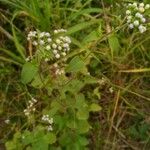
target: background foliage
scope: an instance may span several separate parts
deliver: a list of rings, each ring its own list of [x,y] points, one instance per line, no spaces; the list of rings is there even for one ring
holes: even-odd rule
[[[150,146],[150,109],[150,55],[149,42],[150,44],[149,28],[145,33],[141,34],[137,30],[132,31],[128,29],[125,20],[125,13],[126,9],[123,5],[134,1],[122,0],[118,0],[114,1],[110,0],[105,1],[93,0],[26,0],[0,0],[1,7],[0,12],[0,19],[1,23],[0,30],[1,34],[0,51],[0,119],[0,149],[17,150],[21,150],[25,149],[30,150],[59,150],[64,149],[69,150],[71,149],[76,150],[91,149],[95,150],[104,149],[118,149],[149,150]],[[66,74],[58,77],[54,76],[53,72],[51,69],[52,63],[42,62],[40,65],[35,63],[25,61],[30,51],[31,46],[26,40],[28,32],[36,29],[51,32],[55,29],[63,28],[67,29],[67,35],[71,37],[72,42],[71,47],[71,51],[67,56],[67,61],[65,65],[65,70]],[[46,131],[46,125],[40,120],[43,114],[47,114],[54,119],[53,131],[49,132]],[[28,102],[33,97],[38,101],[35,105],[36,111],[28,117],[25,116],[23,111],[26,109]]]

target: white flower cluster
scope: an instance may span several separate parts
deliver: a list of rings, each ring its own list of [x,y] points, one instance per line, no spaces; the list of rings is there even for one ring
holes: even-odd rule
[[[41,120],[45,122],[46,123],[48,123],[47,129],[48,131],[52,131],[53,130],[52,126],[53,122],[53,118],[50,118],[49,115],[43,115]]]
[[[30,112],[35,112],[35,110],[36,110],[34,106],[37,101],[36,99],[32,98],[28,103],[27,107],[28,108],[24,109],[24,113],[27,117],[28,116],[32,113]]]
[[[114,91],[113,87],[110,87],[109,90],[110,93],[112,94]]]
[[[64,68],[61,68],[56,62],[53,66],[55,70],[55,74],[57,75],[61,75],[65,73]]]
[[[103,76],[99,81],[98,83],[103,86],[104,85],[106,84],[106,80]]]
[[[143,3],[139,3],[138,5],[135,1],[134,3],[129,3],[127,7],[129,9],[127,10],[126,11],[126,16],[128,25],[130,29],[137,28],[139,28],[137,29],[141,32],[139,33],[143,33],[147,30],[145,24],[146,26],[145,22],[146,23],[145,13],[149,8],[150,10],[150,4],[146,4],[146,5]]]
[[[49,61],[49,56],[47,52],[49,52],[49,54],[53,54],[53,56],[57,59],[58,59],[67,55],[67,51],[68,52],[70,51],[70,47],[71,39],[67,36],[63,36],[62,34],[66,32],[68,32],[64,29],[57,29],[59,30],[54,30],[53,34],[53,38],[52,35],[48,32],[32,31],[30,31],[27,37],[27,41],[28,40],[32,41],[32,44],[37,47],[37,50],[41,48],[45,50],[44,53],[47,54],[43,56],[45,56],[45,61]]]

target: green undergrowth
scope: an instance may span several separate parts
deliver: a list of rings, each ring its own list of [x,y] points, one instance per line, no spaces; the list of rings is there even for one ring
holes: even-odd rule
[[[144,25],[148,28],[143,34],[137,28],[129,29],[126,18],[126,6],[130,3],[142,1],[112,0],[101,1],[97,0],[26,0],[0,0],[1,9],[0,10],[0,33],[0,102],[0,149],[13,150],[99,150],[149,150],[150,148],[150,54],[150,50],[149,46],[150,40],[150,30],[149,23],[150,11],[148,10],[145,14],[147,21]],[[46,51],[46,46],[40,45],[34,46],[32,39],[27,40],[30,31],[36,31],[36,41],[40,41],[40,33],[45,32],[51,34],[52,42],[61,37],[68,37],[72,41],[68,44],[70,49],[65,55],[59,58],[50,51]],[[54,30],[65,28],[66,32],[55,34]],[[41,118],[48,116],[47,121]],[[58,73],[57,71],[62,69],[62,73]],[[150,2],[145,0],[145,4]],[[56,46],[49,45],[53,48]]]

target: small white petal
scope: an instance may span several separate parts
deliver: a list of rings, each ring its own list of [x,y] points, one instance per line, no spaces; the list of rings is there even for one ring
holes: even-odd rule
[[[127,16],[127,19],[130,20],[132,19],[132,16]]]
[[[144,16],[138,12],[134,15],[138,18],[142,18]]]
[[[50,45],[47,45],[46,48],[46,50],[50,50],[51,49]]]
[[[145,18],[141,18],[141,20],[144,24],[146,21],[146,19]]]
[[[48,32],[46,32],[45,35],[46,37],[50,37],[50,33]]]
[[[57,50],[53,50],[53,53],[56,54],[59,52]]]
[[[143,7],[139,7],[138,11],[139,9],[139,12],[143,13],[145,10]]]
[[[40,45],[44,45],[46,43],[42,40],[40,40],[39,43]]]
[[[140,3],[139,5],[140,7],[144,7],[144,3]]]
[[[59,56],[61,55],[57,54],[54,56],[58,59],[61,57]]]
[[[35,46],[37,46],[39,44],[35,41],[34,40],[32,44]]]
[[[69,47],[68,43],[64,43],[66,44],[63,44],[64,49],[65,48]]]
[[[137,7],[137,3],[135,1],[132,5],[135,7]]]
[[[48,43],[49,43],[53,40],[50,38],[47,39]]]
[[[62,42],[58,39],[56,39],[56,43],[59,44]]]
[[[64,52],[60,53],[64,56],[66,56],[66,53]]]
[[[58,50],[62,50],[62,47],[60,46],[58,46]]]
[[[54,42],[52,45],[52,48],[56,49],[57,47],[57,46]]]
[[[7,125],[8,124],[10,123],[10,120],[8,119],[4,121]]]
[[[146,27],[145,27],[142,25],[141,25],[137,28],[139,28],[140,33],[144,33],[146,31]]]
[[[131,14],[131,12],[132,11],[128,10],[126,12],[127,15]]]
[[[52,126],[48,126],[47,130],[50,131],[52,131],[53,130]]]
[[[136,26],[139,26],[139,22],[140,21],[136,20],[132,23]]]
[[[129,24],[129,28],[132,29],[134,28],[134,26],[131,22],[131,24]]]
[[[32,39],[29,37],[27,37],[28,42],[30,40]]]
[[[58,30],[54,30],[54,34],[57,34],[58,32]]]
[[[58,64],[56,63],[53,65],[56,69],[58,66]]]
[[[40,38],[44,37],[45,33],[46,32],[41,32],[39,35]]]
[[[130,23],[131,21],[132,20],[127,20],[127,23]]]
[[[145,7],[145,9],[149,9],[150,8],[150,4],[146,4]]]

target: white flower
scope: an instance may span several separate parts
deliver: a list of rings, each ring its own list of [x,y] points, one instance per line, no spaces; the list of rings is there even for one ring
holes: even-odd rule
[[[35,46],[37,46],[39,44],[35,41],[34,40],[32,44]]]
[[[63,70],[61,70],[61,74],[64,74],[66,72]]]
[[[150,8],[150,4],[146,4],[145,7],[145,9],[149,9]]]
[[[37,109],[35,109],[34,105],[37,101],[37,100],[33,98],[32,97],[30,101],[29,101],[26,109],[24,109],[24,114],[27,116],[29,116],[31,112],[33,112]]]
[[[57,50],[53,50],[53,53],[56,54],[59,52]]]
[[[141,19],[141,20],[144,24],[146,21],[146,19],[144,17],[142,18]]]
[[[56,39],[56,43],[59,44],[62,42],[58,39]]]
[[[127,16],[127,19],[130,20],[132,19],[132,16]]]
[[[45,58],[45,62],[48,62],[50,60],[47,58]]]
[[[64,56],[66,56],[66,53],[64,52],[60,53]]]
[[[67,43],[71,43],[71,39],[68,37],[66,37],[66,41]]]
[[[52,124],[53,122],[53,118],[51,118],[48,120],[49,124]]]
[[[142,25],[141,25],[137,28],[139,28],[140,33],[144,33],[146,31],[146,27],[145,27]]]
[[[45,35],[46,37],[50,37],[50,33],[48,32],[46,32]]]
[[[130,23],[131,21],[132,20],[127,20],[127,23]]]
[[[139,9],[139,12],[143,13],[145,10],[143,7],[139,7],[138,11]]]
[[[46,48],[46,50],[50,50],[51,49],[50,45],[47,45]]]
[[[44,45],[46,43],[42,40],[40,40],[39,43],[40,45]]]
[[[53,118],[49,118],[49,115],[43,115],[41,119],[43,121],[46,123],[48,123],[47,129],[48,131],[52,131],[53,130],[52,126],[53,122]]]
[[[110,87],[109,90],[110,93],[112,94],[114,92],[113,87]]]
[[[49,131],[53,131],[53,129],[51,125],[49,125],[47,129]]]
[[[53,40],[50,38],[47,39],[48,43],[49,43]]]
[[[127,15],[131,14],[131,12],[132,11],[128,10],[126,12]]]
[[[70,47],[66,47],[68,48],[65,50],[70,51]]]
[[[131,22],[131,24],[129,24],[129,28],[132,29],[134,28],[134,26]]]
[[[133,5],[130,3],[127,5],[130,7]]]
[[[144,7],[144,3],[140,3],[139,6],[140,7]]]
[[[141,15],[138,11],[135,15],[137,18],[142,18],[143,17],[142,14]]]
[[[58,66],[58,64],[56,63],[53,65],[56,69]]]
[[[62,50],[62,47],[60,46],[58,46],[58,50]]]
[[[135,1],[132,5],[135,7],[137,7],[137,3]]]
[[[65,48],[69,47],[68,43],[64,43],[66,44],[63,44],[64,49]]]
[[[29,37],[27,37],[28,42],[30,40],[32,39]]]
[[[132,23],[136,26],[139,26],[139,22],[140,21],[136,20]]]
[[[40,38],[44,37],[45,33],[46,32],[41,32],[39,35]]]
[[[34,108],[32,109],[33,113],[36,109]]]
[[[57,34],[58,32],[58,30],[54,30],[54,34]]]
[[[30,58],[28,56],[25,60],[26,62],[30,61]]]
[[[60,58],[60,54],[56,54],[55,56],[58,60]]]
[[[63,29],[58,30],[61,32],[67,32],[67,30]]]
[[[37,101],[36,99],[32,97],[31,101],[32,100],[35,104]]]
[[[54,42],[52,45],[52,48],[56,49],[57,47],[57,46]]]
[[[10,122],[9,118],[8,120],[7,118],[4,122],[7,124],[11,123]]]

